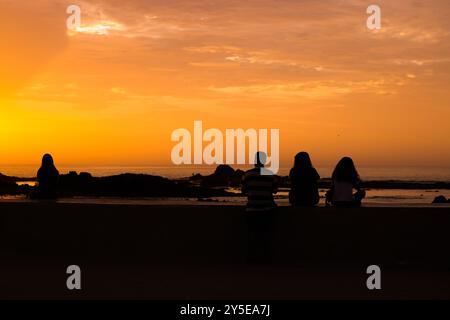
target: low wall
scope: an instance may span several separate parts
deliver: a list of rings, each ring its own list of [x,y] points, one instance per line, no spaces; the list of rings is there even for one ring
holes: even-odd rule
[[[175,206],[103,205],[44,203],[5,203],[0,203],[0,258],[4,260],[31,260],[106,261],[113,260],[125,263],[143,261],[157,265],[240,265],[245,264],[247,251],[247,236],[246,213],[244,208],[231,206],[197,206],[179,207]],[[352,263],[391,264],[414,263],[422,265],[433,265],[450,266],[450,207],[422,208],[299,208],[280,207],[276,213],[271,240],[273,262],[281,264],[299,264]]]

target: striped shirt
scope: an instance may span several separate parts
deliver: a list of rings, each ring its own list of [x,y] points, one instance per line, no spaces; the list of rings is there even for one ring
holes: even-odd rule
[[[261,168],[255,168],[245,172],[242,183],[242,193],[247,195],[248,199],[247,208],[248,211],[263,211],[270,210],[276,207],[276,204],[272,195],[277,192],[277,183],[275,175],[261,175]],[[262,169],[266,171],[268,170]]]

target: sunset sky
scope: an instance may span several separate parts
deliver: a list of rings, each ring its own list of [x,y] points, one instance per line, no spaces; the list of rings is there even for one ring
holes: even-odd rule
[[[376,1],[382,11],[382,30],[371,31],[366,28],[366,8],[373,2],[362,0],[195,0],[92,0],[88,1],[38,0],[0,0],[0,165],[38,163],[43,153],[51,152],[59,164],[108,165],[153,165],[170,164],[171,132],[179,127],[193,130],[193,120],[202,120],[205,128],[280,128],[281,165],[289,165],[297,151],[308,151],[317,165],[331,165],[344,155],[351,155],[359,165],[374,166],[405,165],[450,166],[450,2],[446,0],[412,0]],[[67,6],[72,4],[81,6],[81,28],[75,33],[66,29]]]

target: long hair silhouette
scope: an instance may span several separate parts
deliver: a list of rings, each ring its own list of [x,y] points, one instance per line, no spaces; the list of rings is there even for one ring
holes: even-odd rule
[[[359,182],[360,181],[360,177],[357,171],[353,161],[350,157],[343,157],[338,163],[335,168],[332,175],[332,179],[336,181],[349,182],[354,184]]]
[[[294,159],[294,165],[290,172],[289,176],[291,184],[291,189],[289,193],[289,201],[293,206],[302,205],[312,206],[317,204],[320,198],[318,191],[318,181],[320,177],[313,165],[309,155],[307,152],[299,152]]]
[[[38,187],[37,198],[57,198],[57,188],[59,176],[59,173],[54,164],[53,157],[49,154],[45,154],[42,159],[42,163],[39,169],[37,174],[38,182]]]
[[[38,177],[43,174],[59,174],[59,173],[54,164],[54,162],[53,157],[49,154],[45,154],[42,159],[42,161],[40,169],[38,171]]]
[[[312,168],[313,168],[312,162],[308,153],[306,152],[299,152],[295,157],[294,162],[293,173],[297,174],[301,172],[307,172]]]

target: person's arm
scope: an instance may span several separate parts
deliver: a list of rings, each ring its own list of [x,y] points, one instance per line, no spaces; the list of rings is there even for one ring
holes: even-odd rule
[[[358,180],[354,183],[353,188],[357,191],[361,191],[362,189],[361,184],[361,180]]]
[[[355,187],[356,191],[353,196],[354,200],[355,201],[359,203],[365,198],[366,194],[366,192],[362,186],[362,181],[360,180],[358,180],[356,184],[355,182],[354,189]]]

